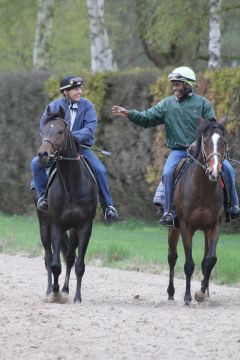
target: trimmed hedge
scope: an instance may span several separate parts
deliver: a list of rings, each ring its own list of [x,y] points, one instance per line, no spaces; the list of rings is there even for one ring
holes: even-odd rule
[[[138,72],[129,74],[113,73],[93,74],[83,74],[85,81],[84,95],[96,104],[99,118],[99,125],[96,141],[96,147],[103,148],[112,152],[112,157],[101,157],[108,170],[110,183],[115,205],[119,208],[122,218],[133,216],[149,219],[153,217],[157,220],[156,209],[152,203],[154,192],[159,180],[162,167],[168,152],[165,145],[164,130],[162,126],[149,129],[143,129],[135,126],[126,119],[111,116],[111,105],[121,105],[125,107],[140,110],[148,108],[164,97],[169,95],[171,91],[166,74],[161,75],[153,72]],[[49,101],[53,98],[59,96],[58,89],[59,78],[45,72],[20,74],[0,75],[2,84],[1,93],[1,119],[0,124],[1,148],[0,153],[3,165],[0,177],[0,191],[1,197],[0,210],[10,213],[21,213],[32,209],[32,197],[28,187],[31,180],[30,162],[38,148],[40,140],[38,132],[39,120],[42,112]],[[202,74],[198,74],[199,81],[198,92],[206,96],[213,102],[218,117],[222,117],[226,111],[229,115],[229,143],[231,147],[231,157],[240,160],[239,137],[239,96],[240,68],[235,68]]]

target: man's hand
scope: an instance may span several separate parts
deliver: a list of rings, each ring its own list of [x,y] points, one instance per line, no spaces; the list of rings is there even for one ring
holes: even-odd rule
[[[123,117],[128,117],[128,110],[123,107],[117,106],[113,106],[112,109],[112,114],[115,115]]]

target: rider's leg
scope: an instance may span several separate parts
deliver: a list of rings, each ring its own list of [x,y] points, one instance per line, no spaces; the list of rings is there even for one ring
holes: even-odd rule
[[[99,189],[99,198],[104,214],[105,220],[108,221],[114,220],[118,217],[118,213],[116,209],[114,208],[113,203],[112,195],[111,194],[109,185],[107,172],[105,167],[102,163],[92,151],[92,150],[83,148],[80,153],[87,157],[90,163],[94,173],[95,174]]]
[[[164,166],[162,178],[163,180],[165,195],[164,193],[165,198],[164,207],[164,214],[161,220],[160,221],[161,224],[167,226],[172,226],[174,221],[173,218],[177,216],[176,215],[175,210],[173,204],[173,193],[174,179],[174,175],[175,169],[177,165],[182,158],[186,157],[186,150],[172,150],[169,155]]]
[[[47,200],[45,196],[46,189],[47,187],[48,177],[46,172],[46,168],[41,165],[38,156],[37,156],[32,159],[31,165],[32,173],[32,174],[36,191],[38,196],[37,208],[40,210],[47,211],[48,207]]]
[[[235,181],[236,175],[235,170],[227,160],[224,160],[223,165],[223,175],[225,183],[226,184],[229,196],[230,203],[231,205],[230,209],[225,209],[227,212],[228,210],[231,220],[240,218],[240,213],[238,196],[237,194]]]

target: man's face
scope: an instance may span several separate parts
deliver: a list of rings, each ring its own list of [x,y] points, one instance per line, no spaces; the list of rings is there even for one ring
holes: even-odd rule
[[[180,81],[172,81],[172,87],[174,94],[178,100],[179,99],[180,99],[184,97],[185,93],[185,86],[184,82]]]
[[[65,90],[64,93],[66,97],[67,97],[69,101],[74,102],[76,102],[80,100],[82,93],[82,86],[80,86],[69,90]]]

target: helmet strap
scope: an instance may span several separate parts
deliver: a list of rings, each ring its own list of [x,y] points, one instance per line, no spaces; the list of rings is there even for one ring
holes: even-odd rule
[[[188,84],[186,82],[182,82],[184,83],[184,92],[183,97],[188,96],[191,92],[192,94],[192,87]]]

